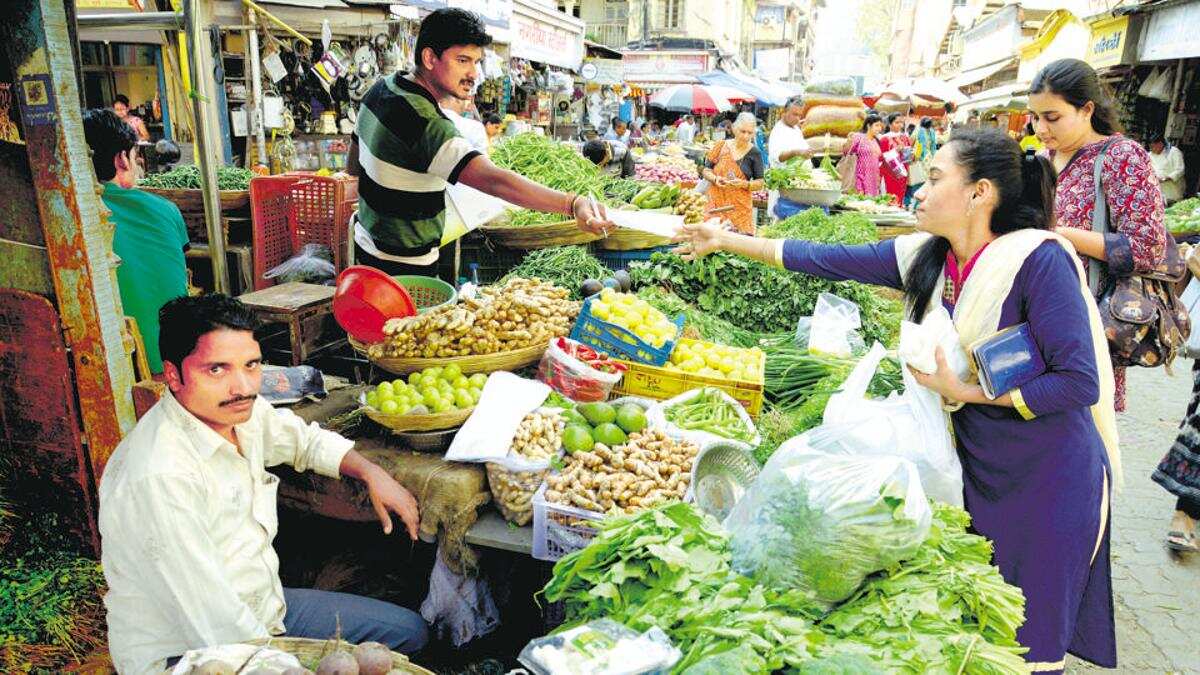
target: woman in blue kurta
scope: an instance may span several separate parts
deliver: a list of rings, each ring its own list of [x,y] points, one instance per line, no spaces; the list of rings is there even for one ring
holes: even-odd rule
[[[964,473],[964,501],[977,531],[995,543],[995,561],[1006,580],[1025,591],[1027,621],[1018,633],[1032,672],[1062,671],[1067,651],[1102,666],[1116,667],[1116,655],[1109,554],[1108,501],[1113,465],[1119,462],[1112,411],[1113,379],[1098,314],[1070,242],[1048,231],[1053,211],[1054,171],[1043,158],[1024,158],[1017,143],[996,130],[958,132],[934,157],[925,186],[916,194],[919,234],[871,245],[849,246],[748,238],[724,230],[714,221],[685,227],[678,238],[684,257],[695,258],[721,249],[827,279],[849,279],[905,290],[909,318],[917,322],[938,299],[950,310],[963,341],[1027,322],[1048,371],[996,400],[988,400],[978,384],[961,382],[938,350],[938,371],[931,375],[915,373],[919,382],[960,407],[951,417]]]

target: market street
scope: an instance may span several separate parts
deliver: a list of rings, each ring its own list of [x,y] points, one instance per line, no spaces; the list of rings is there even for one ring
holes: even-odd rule
[[[1200,586],[1200,556],[1180,556],[1170,553],[1162,543],[1176,499],[1150,480],[1150,475],[1174,439],[1178,425],[1186,409],[1191,389],[1191,360],[1179,360],[1173,377],[1167,377],[1161,369],[1129,369],[1129,411],[1119,417],[1125,475],[1125,489],[1115,498],[1113,510],[1112,558],[1120,667],[1117,672],[1128,673],[1171,672],[1200,673],[1200,651],[1196,647],[1193,612],[1195,592]],[[1111,672],[1069,659],[1068,673]]]

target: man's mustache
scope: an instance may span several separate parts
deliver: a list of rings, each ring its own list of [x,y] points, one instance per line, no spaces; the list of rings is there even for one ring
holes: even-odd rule
[[[232,405],[246,401],[252,401],[257,397],[253,396],[242,396],[236,398],[225,401],[218,405],[222,407]]]

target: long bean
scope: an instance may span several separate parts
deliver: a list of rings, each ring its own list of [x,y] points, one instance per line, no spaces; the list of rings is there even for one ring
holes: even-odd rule
[[[668,408],[665,412],[667,419],[681,429],[703,431],[726,438],[747,442],[753,440],[753,434],[746,426],[737,410],[733,406],[718,390],[711,388],[704,388],[701,392],[689,400]]]

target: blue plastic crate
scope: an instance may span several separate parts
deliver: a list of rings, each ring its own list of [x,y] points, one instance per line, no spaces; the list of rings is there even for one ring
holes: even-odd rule
[[[628,270],[631,263],[648,261],[654,253],[666,253],[673,249],[672,244],[648,249],[639,249],[623,251],[612,251],[597,248],[593,253],[606,267],[614,271]]]
[[[597,299],[593,296],[584,301],[582,309],[570,335],[571,339],[607,353],[612,356],[659,367],[667,362],[683,328],[684,316],[680,315],[673,322],[677,328],[676,339],[666,342],[660,349],[643,341],[632,332],[618,325],[598,319],[591,314],[591,305]]]

